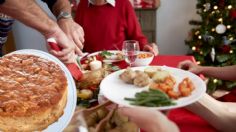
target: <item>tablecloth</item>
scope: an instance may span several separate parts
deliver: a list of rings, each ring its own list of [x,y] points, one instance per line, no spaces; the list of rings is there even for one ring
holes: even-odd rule
[[[216,132],[217,130],[215,129],[202,118],[195,114],[183,108],[177,108],[179,109],[174,109],[169,111],[168,116],[169,119],[175,122],[178,126],[181,132]],[[159,55],[155,57],[154,58],[150,65],[158,65],[162,66],[164,65],[172,67],[177,67],[179,62],[186,60],[190,60],[191,61],[196,62],[194,57],[193,56],[177,55]],[[226,102],[236,102],[236,88],[234,88],[230,93],[219,98],[218,100]],[[121,69],[126,68],[128,65],[124,62],[117,63],[117,64]],[[204,76],[200,75],[200,77],[204,78]]]
[[[189,111],[183,108],[180,108],[176,109],[170,110],[168,115],[169,119],[175,122],[179,127],[181,131],[182,132],[212,132],[216,131],[213,127],[208,124],[205,120]],[[189,60],[195,62],[195,60],[193,56],[171,55],[159,55],[154,58],[151,64],[152,65],[164,65],[172,67],[177,67],[178,63],[185,60]]]

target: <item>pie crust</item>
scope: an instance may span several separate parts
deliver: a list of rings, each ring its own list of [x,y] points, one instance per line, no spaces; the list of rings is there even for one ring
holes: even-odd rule
[[[24,54],[12,54],[0,58],[0,130],[5,131],[38,131],[42,130],[46,128],[51,124],[57,121],[64,112],[64,108],[67,102],[67,82],[65,74],[59,65],[51,61],[42,58],[37,56]]]

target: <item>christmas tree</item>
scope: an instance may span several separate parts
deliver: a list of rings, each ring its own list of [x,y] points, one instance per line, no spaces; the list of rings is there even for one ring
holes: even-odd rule
[[[191,20],[189,24],[194,26],[194,27],[189,34],[189,36],[185,42],[190,48],[190,53],[194,56],[197,61],[198,65],[211,66],[217,66],[222,67],[220,66],[235,65],[236,63],[236,0],[199,0],[196,6],[197,10],[197,14],[199,14],[202,20]],[[236,86],[236,82],[232,82],[219,80],[214,78],[209,78],[208,87],[208,92],[212,92],[217,88],[225,88],[229,90]]]

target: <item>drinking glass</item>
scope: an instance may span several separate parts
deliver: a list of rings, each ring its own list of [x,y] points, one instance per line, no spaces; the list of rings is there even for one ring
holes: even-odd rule
[[[132,67],[132,65],[135,61],[137,57],[138,53],[140,50],[138,41],[132,40],[127,40],[123,42],[123,45],[122,50],[125,57],[125,61],[129,64],[130,67]]]

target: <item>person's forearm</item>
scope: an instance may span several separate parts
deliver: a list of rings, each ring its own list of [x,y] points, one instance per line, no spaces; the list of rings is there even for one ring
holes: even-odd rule
[[[236,80],[236,65],[232,66],[218,67],[201,67],[201,73],[205,75],[206,76],[218,78],[224,80]]]
[[[61,11],[71,13],[71,6],[69,0],[57,0],[57,1],[53,6],[52,11],[55,16],[58,16],[59,15]]]
[[[158,111],[156,111],[155,116],[154,114],[151,120],[150,118],[150,123],[147,130],[146,128],[145,131],[150,132],[179,132],[179,129],[175,123],[170,120],[162,113]]]
[[[37,30],[46,36],[55,32],[55,29],[56,31],[58,27],[57,25],[53,20],[49,18],[45,12],[32,0],[21,0],[20,2],[16,0],[6,0],[6,2],[4,4],[0,5],[0,12],[2,12],[20,21],[26,25],[27,25]]]
[[[186,107],[189,110],[205,119],[205,120],[215,128],[221,131],[236,131],[235,123],[236,119],[236,104],[235,104],[230,107],[223,103],[218,101],[206,94],[199,100],[199,101]]]

